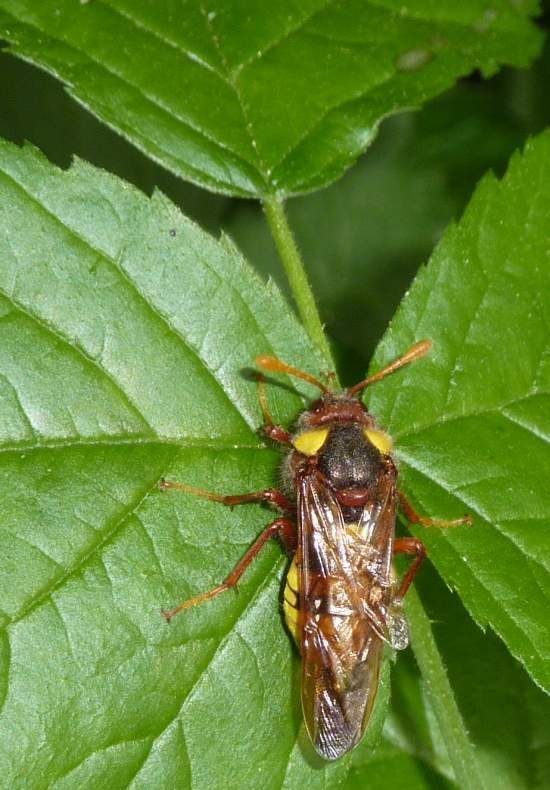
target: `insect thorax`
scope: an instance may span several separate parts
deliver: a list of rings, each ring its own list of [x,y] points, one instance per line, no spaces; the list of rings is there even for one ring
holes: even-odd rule
[[[361,421],[355,419],[321,422],[320,425],[302,420],[292,438],[293,448],[286,457],[281,468],[283,487],[291,502],[295,499],[300,475],[309,471],[317,473],[325,485],[334,492],[343,508],[345,522],[349,524],[359,518],[362,505],[369,496],[374,496],[383,477],[389,474],[395,479],[397,472],[390,455],[392,445],[391,438],[384,432],[376,428],[372,419],[365,409],[365,419]],[[316,415],[308,411],[307,416],[316,420]]]
[[[365,435],[363,427],[355,423],[344,423],[332,426],[325,442],[319,452],[318,463],[318,468],[329,485],[334,489],[363,488],[374,488],[383,470],[383,466],[381,453]]]

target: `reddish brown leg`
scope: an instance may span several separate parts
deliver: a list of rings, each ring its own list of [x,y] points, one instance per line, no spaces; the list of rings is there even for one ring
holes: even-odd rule
[[[286,546],[288,541],[296,543],[294,524],[287,519],[281,518],[267,526],[237,564],[223,583],[207,592],[187,600],[168,611],[162,611],[163,615],[168,622],[181,611],[213,598],[222,592],[235,586],[246,569],[256,557],[270,538],[279,535]]]
[[[400,538],[395,540],[394,547],[394,554],[400,553],[415,554],[416,558],[403,578],[399,594],[401,598],[405,595],[421,565],[426,556],[426,550],[423,543],[419,539],[413,538]],[[472,526],[472,519],[470,515],[460,518],[451,520],[435,519],[427,518],[419,515],[403,493],[398,491],[400,506],[407,519],[412,523],[441,528],[453,527],[466,524]]]
[[[290,555],[294,555],[297,547],[297,531],[296,524],[289,519],[283,518],[279,518],[277,521],[279,522],[280,526],[278,537],[287,553]]]
[[[258,374],[257,385],[258,383],[258,397],[264,418],[264,424],[263,429],[267,436],[274,441],[286,444],[291,444],[291,438],[289,433],[283,428],[274,424],[273,419],[269,410],[265,389],[265,381],[262,374]]]
[[[398,493],[400,502],[400,506],[407,519],[412,523],[420,524],[424,526],[431,526],[441,528],[453,527],[463,525],[472,525],[473,521],[471,516],[467,515],[460,518],[449,520],[427,518],[419,515],[403,493],[399,491]]]
[[[265,502],[274,506],[283,511],[290,511],[290,505],[287,498],[281,491],[274,489],[270,489],[239,495],[223,495],[212,492],[196,487],[162,478],[159,484],[160,490],[176,489],[232,507],[242,504],[254,502]]]
[[[265,433],[271,440],[281,443],[286,444],[292,444],[290,435],[285,429],[280,426],[274,425],[266,425],[262,426]]]
[[[393,550],[394,554],[402,553],[411,554],[415,554],[416,558],[413,562],[402,580],[398,596],[403,598],[411,584],[426,556],[426,550],[424,545],[419,539],[408,537],[406,538],[399,538],[395,540]]]

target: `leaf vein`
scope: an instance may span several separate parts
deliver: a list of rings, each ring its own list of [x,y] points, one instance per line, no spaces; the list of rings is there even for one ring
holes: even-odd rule
[[[98,371],[107,378],[126,404],[128,408],[136,414],[143,422],[153,435],[155,432],[137,406],[108,370],[98,363],[79,343],[65,335],[58,328],[48,321],[39,316],[28,309],[12,295],[0,287],[0,294],[6,298],[13,306],[35,323],[48,334],[52,335],[61,343],[80,355],[87,365]]]
[[[30,418],[27,413],[23,405],[21,398],[17,389],[15,386],[5,374],[0,373],[0,379],[4,381],[7,384],[15,399],[17,410],[22,417],[25,424],[29,430],[35,442],[38,438],[39,434],[35,429]]]
[[[435,476],[431,470],[429,471],[414,463],[414,460],[407,459],[407,464],[417,472],[452,496],[463,502],[469,510],[473,511],[485,521],[497,530],[498,534],[518,552],[522,558],[526,560],[525,564],[528,569],[532,583],[538,588],[545,600],[550,602],[547,592],[543,589],[533,573],[529,563],[536,565],[546,574],[547,570],[541,560],[531,555],[508,534],[502,530],[498,521],[494,520],[489,513],[484,513],[479,503],[462,495],[454,490],[443,481]],[[469,570],[469,566],[460,555],[445,530],[439,531],[447,546],[450,546],[460,560],[461,565]],[[487,585],[481,581],[478,575],[473,574],[476,579],[502,611],[508,612],[507,608],[500,605],[500,602]],[[507,614],[508,618],[523,632],[521,628],[511,614]]]
[[[22,452],[39,452],[43,450],[107,447],[138,446],[167,446],[181,450],[198,448],[208,450],[268,450],[272,448],[263,443],[251,444],[228,440],[213,442],[216,438],[174,440],[161,437],[142,436],[137,434],[128,436],[108,435],[104,437],[86,437],[68,440],[63,439],[59,440],[55,439],[46,440],[35,443],[30,443],[23,441],[8,445],[0,446],[0,455],[13,453],[18,455]]]
[[[282,565],[281,557],[276,557],[270,569],[265,575],[244,605],[236,614],[229,626],[225,635],[215,647],[207,658],[191,685],[186,691],[182,699],[179,709],[162,728],[154,738],[149,751],[153,750],[155,744],[177,720],[182,721],[182,715],[186,706],[192,698],[194,692],[219,653],[223,650],[229,639],[233,636],[233,632],[235,625],[250,609],[264,590],[271,582]]]
[[[204,69],[212,73],[223,82],[230,86],[232,86],[226,75],[219,71],[210,63],[195,53],[185,48],[179,43],[168,38],[149,26],[139,18],[131,14],[128,10],[113,5],[107,0],[96,0],[96,5],[102,5],[108,8],[119,17],[129,22],[138,30],[144,32],[154,38],[161,43],[173,49]]]
[[[83,552],[79,554],[67,569],[53,581],[37,592],[30,601],[16,615],[9,624],[0,628],[0,632],[11,625],[20,621],[26,617],[46,600],[51,599],[54,592],[70,578],[77,574],[97,552],[105,546],[129,523],[130,519],[138,510],[149,495],[158,488],[160,477],[153,484],[146,487],[122,514],[104,529],[98,531],[97,537]]]
[[[252,123],[249,117],[248,109],[236,79],[228,79],[235,95],[243,118],[244,127],[249,138],[253,150],[257,158],[257,162],[256,166],[259,170],[265,182],[269,174],[268,168],[260,155]],[[219,54],[228,76],[230,72],[226,59],[214,30],[209,16],[201,2],[199,5],[200,10],[205,20],[206,25],[214,45]]]
[[[289,28],[278,38],[269,43],[264,49],[257,52],[247,60],[240,63],[238,69],[239,73],[252,64],[265,57],[266,54],[280,45],[289,38],[301,30],[312,20],[317,16],[327,10],[331,5],[344,4],[345,0],[328,0],[323,5],[302,18],[295,26]]]
[[[425,424],[416,425],[412,430],[408,428],[402,432],[394,434],[394,439],[407,438],[412,436],[416,436],[438,426],[473,417],[480,417],[494,415],[507,417],[503,410],[508,407],[522,402],[534,397],[541,395],[550,395],[550,390],[536,390],[513,398],[508,401],[486,408],[476,409],[458,414],[450,415],[444,415],[437,419]],[[396,451],[399,452],[399,447],[396,446]]]

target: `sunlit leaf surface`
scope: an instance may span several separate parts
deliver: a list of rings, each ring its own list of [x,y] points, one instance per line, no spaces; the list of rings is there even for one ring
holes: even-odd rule
[[[396,315],[375,358],[376,367],[422,336],[433,340],[433,353],[408,371],[373,388],[369,401],[373,412],[393,433],[406,487],[414,491],[417,508],[433,516],[473,514],[475,527],[444,531],[414,529],[426,541],[431,559],[447,583],[457,592],[480,625],[490,624],[540,685],[550,690],[550,547],[548,481],[550,473],[550,343],[548,301],[550,285],[548,218],[550,214],[550,134],[529,142],[524,153],[515,155],[501,183],[489,174],[479,186],[461,222],[448,230],[426,268],[421,272]]]
[[[330,787],[357,780],[369,766],[370,742],[355,757],[324,767],[312,762],[301,724],[298,662],[278,611],[284,562],[279,547],[270,545],[247,573],[239,589],[165,625],[158,610],[221,581],[271,515],[256,505],[228,512],[219,505],[157,488],[163,475],[224,492],[252,490],[275,484],[279,457],[255,432],[261,421],[254,385],[245,371],[259,352],[275,353],[316,373],[323,368],[276,289],[262,284],[228,240],[215,241],[183,217],[160,194],[149,199],[111,176],[79,163],[66,173],[54,169],[35,150],[0,146],[0,204],[3,212],[0,266],[0,473],[4,498],[1,523],[0,771],[6,786],[48,787]],[[480,623],[490,624],[541,686],[548,683],[547,555],[546,520],[548,343],[544,296],[548,291],[547,191],[550,144],[543,136],[515,157],[503,182],[487,177],[460,224],[450,230],[399,312],[377,358],[378,365],[424,335],[434,340],[434,354],[372,390],[371,409],[395,435],[406,489],[420,509],[437,517],[471,511],[476,525],[445,534],[421,530],[436,567]],[[270,386],[269,396],[275,416],[287,425],[301,409],[302,399],[283,388]],[[409,761],[388,751],[376,757],[408,774],[419,772],[420,746]],[[374,742],[384,715],[387,687],[384,683],[379,715],[368,737]],[[434,757],[430,769],[439,774],[443,764]]]
[[[77,100],[174,173],[212,189],[242,196],[259,196],[276,191],[286,195],[314,189],[338,177],[371,142],[383,116],[419,104],[450,87],[457,78],[477,69],[489,76],[502,64],[525,66],[536,53],[542,38],[528,18],[538,11],[534,0],[520,2],[473,0],[457,4],[454,0],[378,0],[309,0],[305,2],[256,0],[94,0],[84,4],[69,0],[0,0],[0,34],[10,42],[12,51],[60,77]]]

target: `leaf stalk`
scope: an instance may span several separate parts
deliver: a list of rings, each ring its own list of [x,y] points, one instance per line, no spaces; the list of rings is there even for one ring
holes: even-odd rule
[[[455,775],[458,786],[463,790],[483,790],[486,786],[485,780],[456,701],[443,661],[434,637],[429,619],[415,588],[411,586],[406,597],[406,611],[411,633],[411,645],[424,682],[427,694],[441,731]]]
[[[263,198],[263,208],[289,283],[290,289],[302,322],[311,340],[325,358],[331,371],[336,371],[330,347],[322,325],[313,294],[297,245],[287,219],[283,202],[279,197],[270,195]]]

